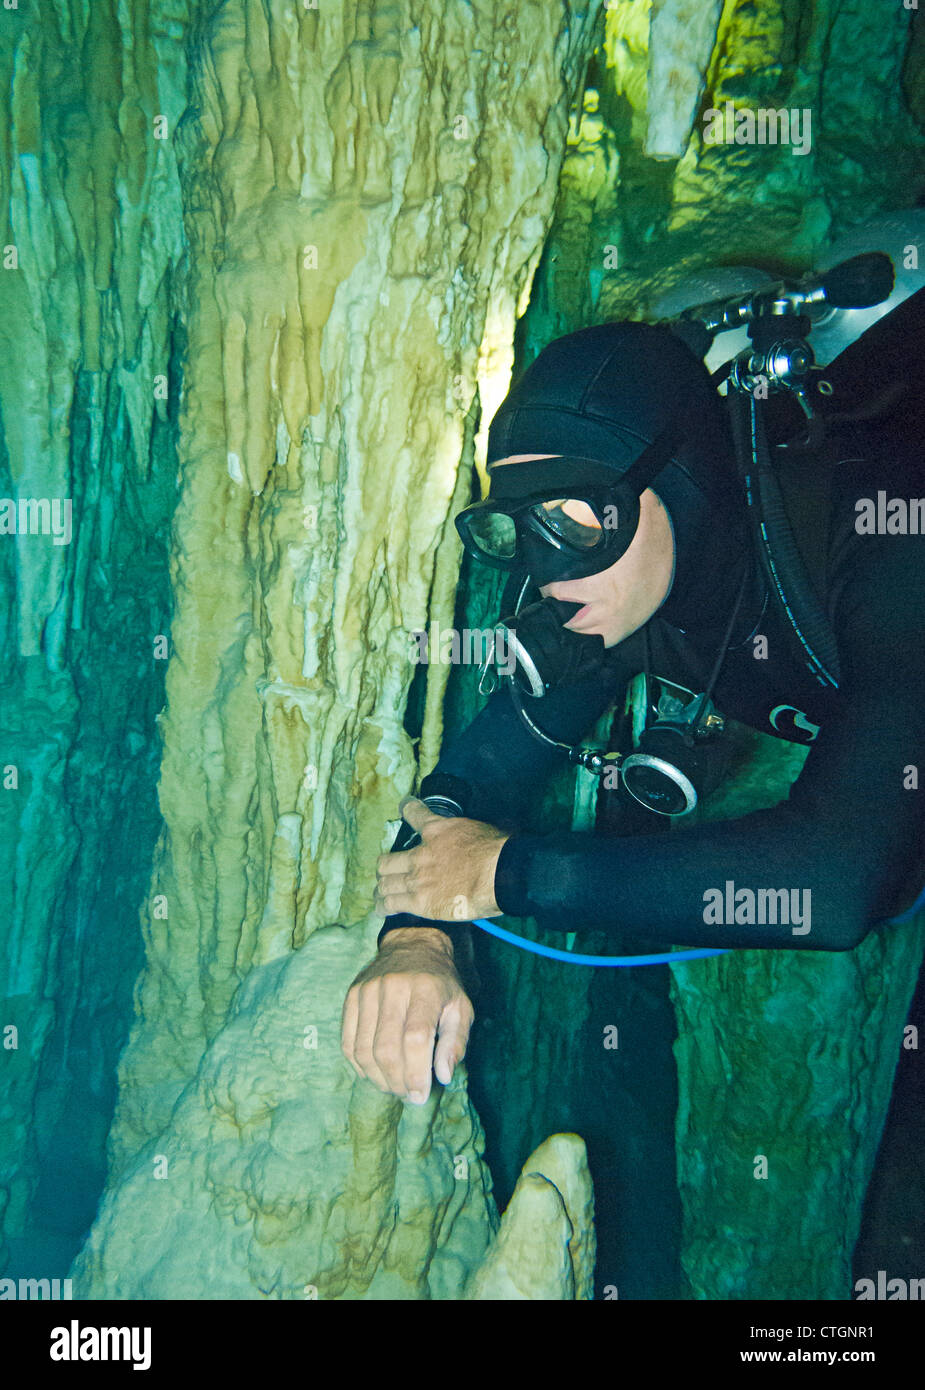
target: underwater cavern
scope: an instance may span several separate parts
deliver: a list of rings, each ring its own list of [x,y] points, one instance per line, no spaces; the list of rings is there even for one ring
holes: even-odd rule
[[[0,0],[0,611],[5,659],[0,684],[0,1117],[0,1298],[22,1297],[23,1281],[69,1281],[74,1300],[854,1300],[925,1297],[925,1082],[921,1070],[925,764],[922,353],[925,277],[925,20],[915,3],[820,0]],[[425,1098],[386,1085],[411,1053],[376,1054],[372,1000],[394,999],[420,969]],[[845,443],[832,493],[799,505],[779,490],[771,458],[795,477]],[[429,1076],[437,1016],[453,1071]],[[609,970],[575,956],[638,959]]]

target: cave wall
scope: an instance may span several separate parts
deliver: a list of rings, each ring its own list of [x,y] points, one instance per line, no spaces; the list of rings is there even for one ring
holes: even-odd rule
[[[903,1044],[904,1029],[925,949],[925,912],[909,920],[877,928],[850,952],[742,951],[672,969],[672,990],[679,1024],[676,1044],[680,1102],[676,1122],[679,1182],[684,1212],[683,1266],[692,1298],[852,1298],[852,1256]],[[805,760],[806,748],[784,745],[760,733],[740,731],[742,745],[736,779],[695,812],[705,819],[736,817],[780,802]]]

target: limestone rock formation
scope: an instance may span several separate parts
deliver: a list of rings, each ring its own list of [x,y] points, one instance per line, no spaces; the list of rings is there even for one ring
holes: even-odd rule
[[[211,1042],[164,1129],[135,1154],[103,1201],[97,1223],[72,1272],[78,1297],[142,1299],[296,1299],[589,1298],[594,1262],[593,1201],[583,1144],[577,1136],[555,1136],[532,1155],[494,1243],[499,1221],[483,1156],[482,1128],[467,1095],[464,1065],[420,1107],[380,1093],[368,1082],[357,1082],[340,1051],[340,1004],[352,976],[344,928],[319,929],[301,948],[251,970],[216,1038]],[[371,918],[363,928],[366,948],[371,950],[379,923]]]
[[[217,1037],[210,1042],[163,1130],[136,1151],[104,1198],[97,1223],[73,1270],[77,1297],[148,1299],[456,1299],[499,1223],[484,1163],[479,1121],[468,1099],[461,1065],[448,1089],[437,1085],[422,1108],[382,1094],[368,1082],[358,1082],[340,1050],[340,1010],[354,967],[348,939],[360,930],[365,951],[372,952],[379,923],[371,919],[358,929],[319,928],[303,946],[250,970]],[[139,1097],[139,1108],[154,1111],[161,1097]]]
[[[643,153],[654,159],[678,159],[685,153],[704,86],[706,72],[716,39],[718,25],[723,8],[723,0],[652,0],[649,27],[647,101],[647,128]]]
[[[584,1145],[578,1135],[554,1135],[535,1150],[525,1165],[494,1242],[468,1284],[464,1297],[473,1300],[539,1300],[584,1299],[592,1298],[595,1249],[593,1218],[593,1194]]]

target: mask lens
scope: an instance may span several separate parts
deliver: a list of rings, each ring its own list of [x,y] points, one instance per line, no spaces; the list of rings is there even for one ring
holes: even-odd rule
[[[485,554],[498,559],[513,559],[516,552],[517,532],[514,520],[504,513],[485,510],[471,513],[468,524],[468,534],[472,542]]]
[[[599,518],[590,504],[580,499],[566,498],[546,501],[533,509],[534,514],[544,526],[572,547],[591,550],[601,543],[603,531]]]

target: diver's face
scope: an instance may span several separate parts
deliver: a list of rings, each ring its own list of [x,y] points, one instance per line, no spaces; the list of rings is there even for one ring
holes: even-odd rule
[[[553,582],[541,586],[541,595],[585,605],[563,626],[575,632],[601,635],[607,648],[622,641],[645,624],[663,603],[671,587],[674,569],[674,541],[669,517],[659,498],[649,488],[641,494],[639,525],[633,540],[623,556],[607,569],[587,577]],[[564,508],[574,520],[589,525],[597,525],[592,512],[584,502],[572,501]],[[491,464],[492,470],[510,463],[561,456],[545,454],[511,456]]]

